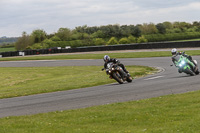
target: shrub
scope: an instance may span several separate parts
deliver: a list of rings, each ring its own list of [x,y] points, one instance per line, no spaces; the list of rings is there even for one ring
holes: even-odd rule
[[[115,37],[114,37],[110,38],[110,39],[107,43],[107,45],[113,45],[118,44],[118,42]]]
[[[128,39],[129,43],[137,43],[137,41],[136,37],[132,36],[129,36]]]
[[[47,48],[56,47],[57,45],[57,43],[56,42],[51,40],[52,39],[46,39],[41,43],[44,45],[49,47]]]
[[[143,36],[142,36],[138,38],[137,42],[140,43],[144,43],[149,41]]]
[[[144,37],[149,41],[147,42],[151,42],[166,41],[173,41],[180,40],[191,39],[200,38],[200,33],[198,32],[187,32],[183,33],[178,33],[164,34],[160,34],[144,35]]]
[[[81,40],[74,40],[76,41],[71,41],[71,46],[72,48],[77,47],[81,47],[82,45],[83,44]]]
[[[42,47],[41,43],[36,43],[30,47],[32,48],[30,49],[42,49]]]
[[[129,42],[129,41],[125,36],[123,39],[122,37],[119,41],[119,44],[128,44]]]
[[[94,43],[97,47],[97,45],[105,45],[106,44],[104,40],[101,38],[96,38],[94,39]]]

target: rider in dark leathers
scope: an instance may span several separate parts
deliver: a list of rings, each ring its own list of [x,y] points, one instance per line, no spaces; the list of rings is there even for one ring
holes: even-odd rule
[[[102,70],[106,69],[108,63],[113,62],[113,63],[118,65],[118,66],[122,67],[122,68],[124,71],[125,72],[129,75],[130,75],[126,68],[125,67],[121,62],[120,64],[120,61],[114,58],[111,58],[107,55],[104,56],[104,60],[105,64],[104,62],[104,68]]]

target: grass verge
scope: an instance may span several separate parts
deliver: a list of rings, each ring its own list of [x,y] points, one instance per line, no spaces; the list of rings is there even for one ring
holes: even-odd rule
[[[5,98],[21,96],[51,92],[75,89],[94,86],[106,84],[115,82],[115,81],[108,78],[109,76],[105,74],[105,70],[103,73],[101,70],[102,66],[66,66],[64,67],[35,67],[9,68],[0,68],[0,82],[1,80],[0,89],[0,98]],[[154,68],[139,66],[127,66],[127,68],[131,74],[134,77],[146,75],[155,70]]]
[[[166,57],[171,56],[171,52],[169,51],[160,51],[156,52],[136,52],[118,53],[110,53],[92,54],[80,54],[62,55],[44,56],[32,56],[18,57],[0,58],[0,61],[10,61],[27,60],[57,60],[74,59],[102,59],[105,54],[106,54],[114,58],[137,58],[154,57]],[[184,51],[189,55],[200,55],[200,50],[191,50],[189,51]]]
[[[89,133],[93,132],[104,133],[135,133],[148,132],[159,133],[163,132],[168,133],[176,132],[193,133],[199,132],[200,128],[200,115],[199,113],[200,91],[196,92],[192,92],[184,94],[173,95],[163,96],[161,97],[142,100],[129,102],[98,106],[82,109],[73,110],[65,111],[60,111],[48,113],[34,115],[28,116],[12,117],[0,118],[0,129],[1,133],[15,132],[16,133],[47,133],[51,132],[56,133],[61,133],[65,132],[74,133]]]

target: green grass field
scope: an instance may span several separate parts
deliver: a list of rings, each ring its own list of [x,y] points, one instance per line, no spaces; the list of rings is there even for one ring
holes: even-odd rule
[[[160,133],[199,133],[200,129],[200,115],[199,111],[200,107],[200,91],[183,94],[179,94],[175,95],[164,96],[156,98],[147,99],[122,103],[118,103],[107,105],[98,106],[81,109],[65,111],[60,111],[27,116],[9,117],[4,118],[0,118],[0,132],[3,133],[90,133],[94,132],[99,133]]]
[[[26,116],[10,117],[0,118],[0,132],[3,133],[90,133],[94,132],[101,133],[141,133],[145,132],[149,133],[174,133],[178,132],[185,133],[198,133],[200,130],[200,116],[199,112],[200,106],[200,91],[196,91],[183,94],[171,95],[148,99],[105,105],[73,110],[53,112]],[[92,85],[100,85],[114,82],[114,80],[110,80],[106,74],[100,70],[102,67],[91,66],[86,67],[51,67],[29,68],[0,68],[1,77],[0,78],[1,83],[0,86],[0,98],[12,97],[35,94],[62,90],[75,89],[74,86],[70,83],[73,79],[77,79],[80,83],[76,87],[88,87]],[[48,59],[76,59],[80,58],[85,59],[102,59],[104,54],[86,54],[84,55],[72,55],[36,57],[21,58],[11,58],[17,60],[25,59],[23,60]],[[163,51],[162,52],[118,53],[107,54],[112,57],[119,58],[133,58],[150,57],[171,56],[169,51]],[[147,67],[129,66],[128,69],[133,76],[140,76],[151,73],[154,70]],[[90,76],[96,77],[88,85],[81,77],[80,73],[87,75],[83,78],[90,80]],[[192,55],[200,55],[200,51],[197,50],[193,51],[186,51],[187,54]],[[69,73],[69,77],[65,75]]]
[[[0,58],[0,61],[10,61],[27,60],[57,60],[74,59],[103,59],[103,56],[106,54],[113,58],[137,58],[154,57],[166,57],[171,56],[171,51],[158,51],[156,52],[135,52],[113,53],[104,53],[98,54],[100,53],[94,54],[79,54],[61,55],[45,56],[32,56],[18,57]],[[200,50],[191,50],[189,51],[184,51],[189,55],[200,55]]]
[[[171,41],[169,42],[173,42],[186,41],[200,41],[200,38],[196,38],[198,39],[193,39],[183,40]]]
[[[0,46],[0,52],[7,52],[12,51],[16,51],[14,47],[6,48],[1,48]]]
[[[25,67],[17,68],[13,67],[9,68],[1,68],[0,66],[0,82],[1,80],[0,89],[0,98],[5,98],[21,96],[51,92],[75,89],[94,86],[112,83],[117,81],[109,79],[109,75],[106,75],[105,71],[101,71],[102,66],[66,66],[64,67]],[[155,70],[155,69],[147,67],[137,66],[127,66],[127,68],[133,77],[142,76],[148,74]]]

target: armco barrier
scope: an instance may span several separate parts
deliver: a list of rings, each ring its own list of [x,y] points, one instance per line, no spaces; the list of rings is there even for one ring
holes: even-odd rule
[[[129,50],[146,49],[151,49],[168,48],[178,48],[195,47],[200,47],[200,41],[187,41],[182,42],[160,42],[135,44],[121,44],[117,45],[101,46],[80,47],[76,48],[66,48],[68,49],[52,48],[47,49],[31,50],[18,51],[10,52],[4,52],[0,53],[1,57],[19,56],[20,56],[19,52],[24,52],[24,55],[33,55],[46,54],[63,53],[83,52],[100,51],[106,51],[123,50]]]

